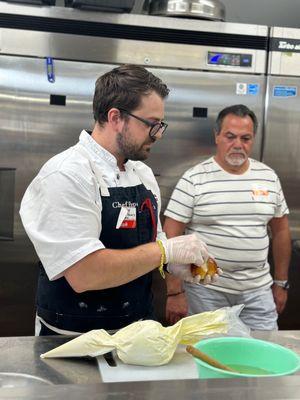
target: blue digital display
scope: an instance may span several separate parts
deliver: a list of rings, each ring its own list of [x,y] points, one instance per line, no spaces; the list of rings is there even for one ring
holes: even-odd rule
[[[233,66],[242,67],[251,67],[252,65],[252,55],[250,54],[240,54],[226,53],[208,52],[208,56],[207,63],[211,65]]]
[[[212,57],[210,59],[210,63],[213,64],[218,64],[219,59],[221,56],[221,54],[214,54],[216,55],[212,55]]]

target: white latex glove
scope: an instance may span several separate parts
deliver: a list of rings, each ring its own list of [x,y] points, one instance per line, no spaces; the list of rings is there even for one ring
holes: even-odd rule
[[[223,273],[222,269],[218,267],[217,269],[217,273],[212,275],[206,275],[203,280],[201,280],[198,282],[196,282],[200,285],[205,285],[216,282],[221,274]]]
[[[191,268],[190,264],[186,265],[187,264],[168,264],[167,270],[173,275],[179,278],[180,279],[190,283],[194,283],[199,284],[201,279],[200,275],[193,276],[191,272]]]
[[[182,264],[194,264],[202,266],[209,256],[206,244],[202,241],[197,233],[194,233],[189,235],[184,235],[171,238],[163,242],[164,248],[165,248],[166,260],[167,263]]]
[[[205,285],[216,282],[219,277],[222,273],[222,272],[221,268],[217,268],[217,273],[211,276],[209,275],[205,275],[204,279],[201,279],[200,275],[193,276],[191,272],[191,268],[190,265],[180,264],[168,264],[167,270],[172,274],[177,277],[187,282],[201,285]],[[204,266],[201,267],[204,269]]]

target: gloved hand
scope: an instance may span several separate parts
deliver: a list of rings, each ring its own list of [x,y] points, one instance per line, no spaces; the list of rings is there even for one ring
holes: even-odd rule
[[[208,274],[203,278],[202,280],[200,275],[197,275],[193,276],[191,272],[191,265],[179,264],[168,264],[167,270],[172,274],[177,277],[187,282],[197,284],[205,285],[216,282],[218,278],[222,273],[222,272],[221,268],[217,268],[217,273],[213,274],[212,276]],[[202,267],[204,271],[204,264]]]
[[[202,241],[197,233],[192,234],[179,236],[168,239],[165,241],[163,243],[165,249],[166,259],[166,263],[183,264],[195,264],[200,266],[203,265],[209,256],[206,244]],[[190,268],[190,266],[187,267]]]
[[[193,276],[198,275],[200,275],[201,278],[200,283],[205,285],[216,281],[222,272],[221,268],[219,268],[214,258],[210,254],[210,256],[204,265],[198,266],[193,264],[191,270]]]
[[[191,265],[189,264],[168,264],[167,268],[168,272],[181,279],[185,281],[190,283],[194,283],[198,284],[199,283],[201,278],[200,275],[193,276],[191,272]]]
[[[212,283],[216,282],[219,277],[223,272],[221,268],[218,267],[216,273],[212,275],[206,274],[208,275],[205,275],[204,279],[200,280],[199,283],[200,284],[206,285]]]

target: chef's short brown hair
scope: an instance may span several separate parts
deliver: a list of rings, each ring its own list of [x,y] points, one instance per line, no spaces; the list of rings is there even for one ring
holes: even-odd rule
[[[93,107],[94,119],[102,126],[107,120],[107,113],[112,108],[118,108],[132,112],[140,105],[142,96],[145,96],[154,91],[163,99],[168,96],[169,92],[167,85],[162,82],[162,80],[141,66],[129,64],[126,64],[113,69],[98,78],[95,85],[95,90],[93,102]]]

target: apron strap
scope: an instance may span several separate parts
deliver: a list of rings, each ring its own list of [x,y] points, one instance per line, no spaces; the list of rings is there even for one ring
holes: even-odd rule
[[[75,148],[79,153],[87,159],[88,159],[91,169],[94,174],[98,184],[101,195],[102,196],[108,197],[110,196],[108,188],[106,183],[105,182],[101,173],[95,164],[95,163],[88,151],[86,150],[82,144],[78,144]]]
[[[149,178],[144,175],[139,169],[140,168],[134,168],[134,170],[136,174],[140,180],[142,184],[146,187],[146,189],[151,191],[152,193],[151,187],[151,183],[153,183],[152,179]]]

